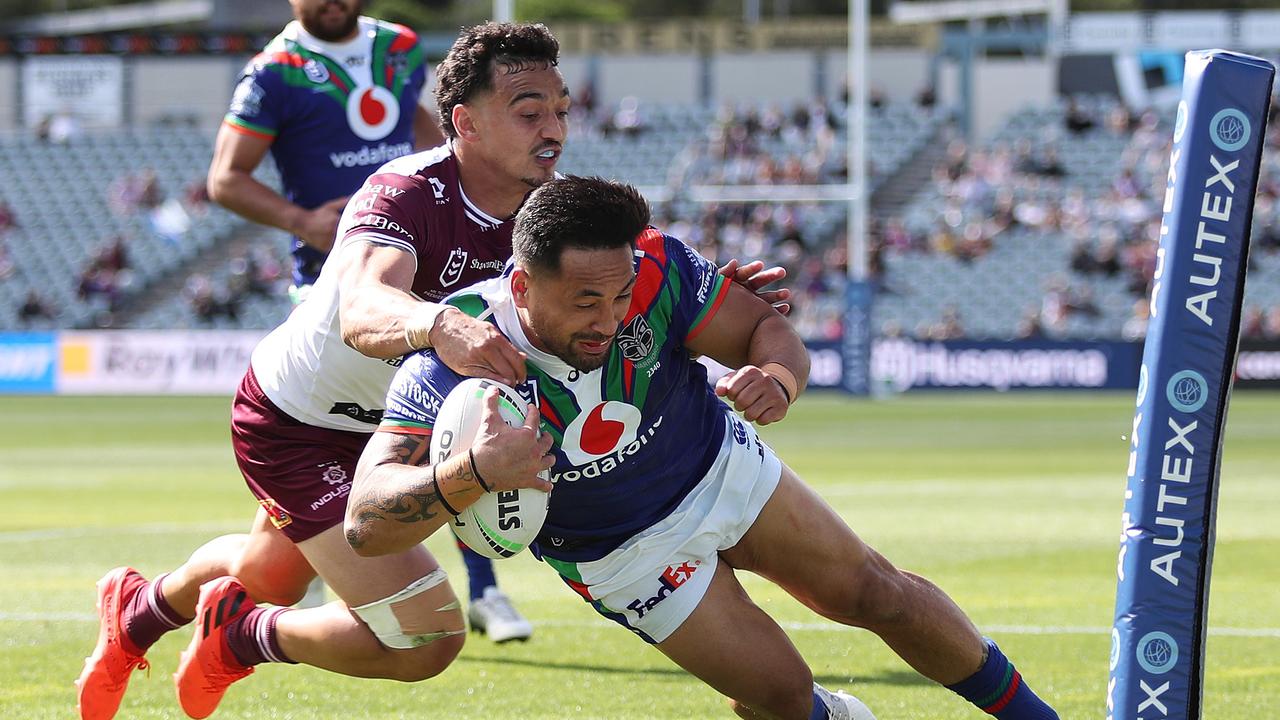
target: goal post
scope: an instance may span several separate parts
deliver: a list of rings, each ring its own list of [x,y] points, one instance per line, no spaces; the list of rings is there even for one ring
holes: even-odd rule
[[[1275,70],[1269,61],[1215,49],[1187,53],[1183,92],[1175,123],[1148,328],[1133,422],[1117,572],[1118,580],[1106,701],[1108,720],[1192,719],[1201,717],[1207,611],[1223,433],[1234,372],[1253,207]]]

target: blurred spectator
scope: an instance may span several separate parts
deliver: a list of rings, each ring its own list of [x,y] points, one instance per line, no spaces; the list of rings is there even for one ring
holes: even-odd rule
[[[41,321],[53,320],[56,315],[36,290],[32,289],[28,293],[23,304],[18,309],[18,318],[22,324],[29,325]]]
[[[148,216],[151,228],[157,235],[175,245],[180,243],[190,228],[191,224],[191,217],[181,203],[175,199],[170,199],[151,210]]]
[[[1074,134],[1080,134],[1092,129],[1095,125],[1095,121],[1091,114],[1090,114],[1081,107],[1078,99],[1074,97],[1069,99],[1068,104],[1064,117],[1064,124],[1067,130]]]
[[[1016,332],[1016,337],[1020,339],[1041,339],[1046,335],[1040,317],[1041,316],[1040,309],[1033,305],[1025,311],[1019,322]]]
[[[927,84],[920,89],[915,97],[916,102],[919,107],[926,109],[931,109],[936,106],[937,100],[936,90],[932,84]]]
[[[109,312],[114,312],[120,300],[120,287],[115,273],[99,266],[95,261],[81,273],[78,280],[77,293],[80,299]]]
[[[89,263],[78,277],[77,292],[79,298],[109,313],[115,312],[127,288],[133,283],[133,275],[130,266],[124,237],[116,236],[96,250]]]
[[[33,130],[36,140],[41,144],[50,142],[50,128],[52,120],[52,116],[46,115],[38,121]]]
[[[1267,337],[1266,328],[1266,318],[1262,308],[1256,304],[1245,308],[1241,322],[1240,337],[1246,339],[1263,339]]]
[[[1266,339],[1280,339],[1280,303],[1271,307],[1269,311],[1267,312],[1263,330]]]
[[[201,215],[206,213],[210,198],[208,194],[207,185],[203,178],[188,182],[183,191],[183,205],[190,214]]]
[[[11,207],[1,199],[0,202],[0,238],[7,231],[17,227],[16,216]]]
[[[141,209],[154,209],[161,205],[165,198],[154,169],[145,168],[137,174],[127,173],[119,176],[110,183],[107,191],[109,204],[119,216],[129,216]]]
[[[49,121],[47,133],[48,141],[55,144],[66,144],[80,134],[80,125],[70,110],[64,108],[52,116]]]
[[[957,307],[953,305],[947,305],[943,310],[939,321],[927,327],[921,335],[927,340],[952,340],[964,338],[965,334],[959,312]]]
[[[573,95],[573,101],[571,111],[574,107],[589,117],[594,117],[597,109],[597,100],[594,85],[589,79],[582,86],[578,92]]]
[[[1074,315],[1081,315],[1091,318],[1100,317],[1100,310],[1094,301],[1091,288],[1084,286],[1075,289],[1063,274],[1055,274],[1049,279],[1041,305],[1040,321],[1045,332],[1052,335],[1060,335],[1065,330],[1067,320]]]
[[[226,292],[217,290],[208,276],[198,273],[190,276],[182,293],[200,322],[207,325],[212,324],[220,317],[224,317],[233,322],[238,321],[238,311],[237,302],[228,296]]]
[[[1133,341],[1143,340],[1146,335],[1150,316],[1148,299],[1140,298],[1134,301],[1130,317],[1124,323],[1121,330],[1121,335],[1124,340]]]
[[[130,269],[130,264],[124,236],[116,235],[109,242],[98,250],[96,261],[100,266],[115,273],[119,273]]]
[[[638,98],[631,96],[627,96],[620,101],[619,108],[614,114],[610,122],[604,127],[605,136],[615,133],[634,139],[646,130],[647,126],[642,116]]]

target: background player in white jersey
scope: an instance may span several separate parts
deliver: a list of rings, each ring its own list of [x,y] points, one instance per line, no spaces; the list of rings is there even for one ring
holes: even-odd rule
[[[530,486],[539,470],[537,430],[554,439],[553,491],[546,521],[532,549],[602,615],[623,625],[729,698],[736,713],[745,718],[873,718],[858,699],[822,688],[782,629],[747,596],[734,571],[757,572],[830,620],[872,630],[919,673],[952,689],[988,713],[1007,720],[1056,720],[1057,714],[1034,694],[994,643],[983,638],[953,600],[926,579],[900,570],[865,543],[719,399],[720,394],[749,420],[764,424],[781,420],[807,383],[808,353],[787,321],[749,293],[727,282],[687,245],[648,227],[649,208],[635,188],[598,179],[564,178],[540,186],[520,209],[513,237],[514,266],[497,278],[456,294],[449,302],[494,324],[528,357],[529,379],[515,388],[531,401],[525,425],[510,428],[498,417],[494,389],[472,451],[432,466],[427,452],[438,403],[462,378],[429,351],[407,357],[391,386],[384,423],[364,449],[348,504],[347,539],[359,553],[376,556],[416,545],[484,493],[477,476],[497,489]],[[711,388],[693,354],[703,354],[736,369]]]
[[[340,214],[350,195],[357,191],[372,172],[390,160],[441,144],[443,137],[436,118],[420,101],[427,73],[417,35],[405,27],[361,16],[361,0],[290,0],[296,19],[246,65],[217,139],[207,182],[211,198],[246,218],[293,233],[291,297],[298,303],[310,292],[334,240]],[[459,544],[470,581],[468,615],[472,626],[499,642],[528,639],[533,629],[499,589],[492,561]],[[255,180],[251,174],[269,151],[282,175],[283,195]]]
[[[242,473],[261,505],[250,534],[220,537],[197,550],[183,566],[150,582],[129,568],[114,569],[99,585],[100,640],[79,681],[81,718],[100,720],[114,716],[133,669],[146,666],[145,652],[163,633],[201,617],[175,678],[180,703],[192,718],[210,715],[229,686],[262,662],[299,662],[350,675],[415,681],[440,673],[461,650],[464,621],[457,601],[435,559],[421,545],[379,558],[357,557],[341,534],[345,500],[359,454],[379,421],[388,385],[403,354],[430,345],[457,371],[512,383],[524,380],[524,357],[491,325],[435,303],[451,289],[497,274],[510,255],[511,218],[530,190],[552,178],[565,135],[569,95],[556,65],[559,46],[544,26],[487,24],[464,30],[438,70],[438,105],[449,145],[393,161],[367,181],[346,207],[337,244],[308,299],[257,347],[232,407],[233,445]],[[343,600],[316,609],[256,608],[254,600],[285,606],[297,600],[316,571]],[[765,273],[747,282],[752,287],[777,276]]]

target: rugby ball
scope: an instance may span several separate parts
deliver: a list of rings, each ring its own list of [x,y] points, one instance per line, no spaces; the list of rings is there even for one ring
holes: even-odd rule
[[[453,531],[467,546],[484,556],[495,559],[511,557],[522,551],[540,532],[547,513],[549,494],[532,488],[485,493],[450,522]],[[468,378],[451,390],[439,408],[431,437],[430,454],[433,464],[442,462],[455,455],[466,454],[474,442],[485,410],[484,394],[491,386],[499,389],[499,412],[503,420],[514,427],[524,423],[527,404],[511,387],[488,379]]]

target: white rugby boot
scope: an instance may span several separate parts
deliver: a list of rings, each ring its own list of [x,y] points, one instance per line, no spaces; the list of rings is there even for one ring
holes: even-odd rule
[[[829,712],[828,716],[829,720],[876,720],[874,715],[864,703],[853,695],[840,691],[832,692],[815,683],[814,690],[822,697],[828,708]]]
[[[494,586],[485,588],[482,598],[472,602],[468,610],[468,619],[472,631],[487,634],[492,641],[499,643],[515,640],[526,641],[531,637],[533,630],[531,623],[522,616],[503,592]]]

